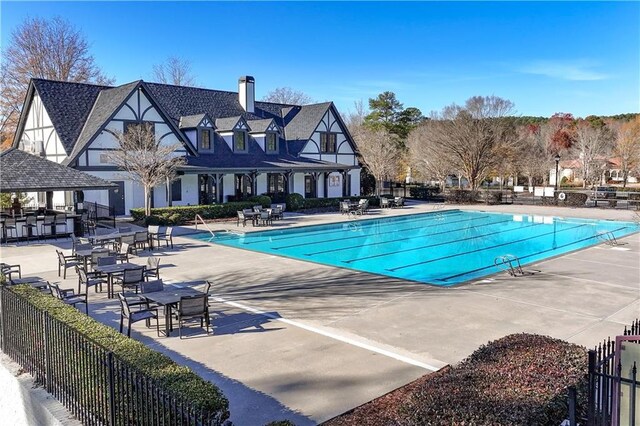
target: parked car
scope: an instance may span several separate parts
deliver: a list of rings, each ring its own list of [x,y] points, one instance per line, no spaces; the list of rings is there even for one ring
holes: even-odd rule
[[[603,199],[616,198],[616,188],[614,187],[603,186],[600,186],[596,187],[592,187],[592,191],[591,196],[592,198]]]

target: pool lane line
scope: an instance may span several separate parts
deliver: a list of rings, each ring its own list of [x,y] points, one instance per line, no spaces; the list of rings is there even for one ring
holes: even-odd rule
[[[412,267],[430,263],[455,257],[463,255],[470,254],[482,251],[510,245],[531,240],[556,233],[564,232],[573,229],[582,227],[587,225],[579,225],[577,226],[563,229],[563,230],[552,231],[534,236],[500,244],[470,251],[458,253],[437,258],[429,260],[401,266],[392,268],[386,268],[387,271],[394,272],[398,270]]]
[[[411,252],[417,250],[460,242],[480,238],[486,237],[498,234],[527,228],[540,225],[541,224],[532,224],[525,226],[521,226],[497,232],[496,231],[485,234],[477,235],[459,239],[440,242],[426,245],[393,251],[394,252],[383,253],[341,261],[344,263],[352,263],[370,259],[394,255],[400,253]],[[505,221],[495,222],[474,226],[473,230],[483,226],[489,226],[504,223],[517,223],[510,220],[503,220]],[[424,237],[453,232],[457,230],[449,230],[447,231],[424,235]],[[393,240],[386,243],[397,241],[402,241],[400,240]],[[368,244],[367,247],[368,247],[375,244]],[[459,229],[464,231],[464,228]],[[333,251],[340,251],[337,249]]]
[[[218,296],[211,297],[218,302],[259,315],[266,317],[272,320],[281,322],[317,334],[354,346],[376,353],[383,355],[396,360],[434,372],[440,370],[440,367],[436,367],[426,363],[369,344],[352,339],[296,321],[291,320],[271,314],[267,312],[239,303],[227,300]]]
[[[569,243],[558,246],[555,248],[548,249],[533,253],[528,254],[518,258],[521,260],[534,256],[538,255],[563,248],[575,244],[592,239],[599,237],[595,235],[592,236],[573,241]],[[479,268],[462,273],[443,278],[440,278],[440,280],[444,281],[477,272],[495,267],[497,266],[494,264]],[[611,231],[612,232],[620,231],[628,227],[624,227]],[[557,255],[563,255],[567,253],[560,253]]]
[[[337,231],[341,229],[335,228],[335,225],[350,225],[357,224],[364,227],[371,227],[376,225],[374,221],[387,220],[395,218],[408,218],[400,222],[404,223],[413,222],[426,220],[428,222],[438,221],[441,217],[441,214],[435,217],[436,213],[419,213],[415,215],[395,216],[379,218],[371,218],[362,220],[345,222],[336,222],[327,224],[315,225],[309,225],[288,229],[285,231],[294,231],[300,229],[317,226],[322,227],[331,227],[331,229],[327,229],[306,233],[305,236],[318,235]],[[257,244],[270,241],[277,241],[295,238],[300,238],[300,234],[295,234],[277,238],[265,238],[258,241],[242,242],[243,245]],[[449,210],[453,213],[448,213],[446,217],[463,214],[463,212],[458,210]],[[377,226],[388,226],[393,225],[396,223],[378,223]],[[263,231],[264,232],[281,232],[286,230],[271,229],[273,230]],[[410,217],[412,216],[421,216],[419,217]]]
[[[300,244],[293,244],[285,246],[271,247],[271,249],[276,250],[303,246],[315,244],[323,244],[327,242],[331,242],[356,239],[357,238],[370,238],[375,235],[392,234],[414,230],[423,229],[446,225],[483,219],[491,216],[487,215],[471,219],[467,218],[449,222],[444,222],[433,223],[430,221],[425,224],[421,224],[420,226],[416,226],[388,231],[381,232],[373,234],[353,236],[348,238],[346,237],[330,239],[326,239],[321,241],[298,243]],[[343,229],[334,229],[333,232],[343,231]],[[308,235],[298,236],[298,238],[305,237]]]
[[[423,234],[408,237],[369,243],[366,244],[366,247],[376,246],[386,244],[391,244],[397,242],[411,240],[417,238],[423,238],[465,230],[466,228],[453,228],[455,229],[450,229],[433,233]],[[344,250],[354,249],[362,247],[364,245],[351,246],[343,247],[303,254],[305,256],[312,256],[320,254],[331,253]],[[484,223],[479,225],[475,225],[474,229],[481,227],[499,224],[503,223],[512,222],[512,220],[503,220],[496,222]],[[367,238],[372,236],[359,236],[350,238],[349,240],[360,238]],[[325,240],[324,242],[333,241],[331,240]],[[365,259],[363,258],[359,258],[355,260]],[[340,241],[345,239],[343,237]],[[348,263],[349,261],[342,261]],[[401,231],[406,231],[406,229]]]

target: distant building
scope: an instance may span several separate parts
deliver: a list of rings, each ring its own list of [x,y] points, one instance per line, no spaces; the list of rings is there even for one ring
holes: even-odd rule
[[[620,158],[601,158],[601,184],[605,184],[609,182],[616,183],[622,183],[623,179],[623,175],[620,164],[621,164]],[[580,171],[583,162],[579,159],[572,159],[570,160],[564,160],[559,162],[558,180],[559,184],[565,176],[569,182],[582,182]],[[638,170],[631,170],[626,183],[638,183]],[[555,168],[551,168],[549,176],[549,181],[551,184],[555,183]]]
[[[130,209],[144,206],[144,189],[108,162],[108,152],[118,146],[113,132],[125,132],[129,125],[137,123],[151,123],[159,144],[180,145],[177,153],[185,157],[187,163],[180,169],[178,178],[170,184],[154,188],[152,199],[153,206],[210,204],[259,194],[282,195],[295,192],[307,197],[340,197],[360,194],[360,170],[355,145],[334,104],[330,102],[308,105],[289,105],[255,101],[255,78],[246,76],[239,78],[239,92],[231,92],[136,81],[116,87],[33,79],[30,83],[15,138],[15,147],[116,183],[118,189],[85,192],[85,200],[115,207],[117,216],[127,214]],[[54,204],[70,204],[71,193],[57,192],[54,196]]]

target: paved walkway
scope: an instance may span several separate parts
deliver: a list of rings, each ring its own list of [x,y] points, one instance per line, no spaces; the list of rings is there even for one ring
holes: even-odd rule
[[[162,257],[161,278],[173,283],[211,278],[215,282],[214,335],[206,337],[194,328],[189,339],[160,338],[137,323],[132,336],[165,353],[220,386],[229,398],[233,423],[240,425],[253,425],[286,418],[300,425],[318,423],[374,398],[446,364],[458,362],[482,344],[510,333],[527,332],[544,334],[590,346],[609,336],[619,334],[625,325],[640,315],[640,235],[624,238],[623,250],[601,245],[525,267],[543,271],[530,277],[512,278],[501,274],[453,288],[440,288],[269,255],[207,244],[181,237],[175,237],[176,249],[156,252]],[[8,263],[22,263],[24,272],[58,281],[55,253],[50,244],[2,248],[1,258]],[[570,209],[535,206],[474,206],[475,209],[533,214],[625,220],[633,220],[632,212],[594,209]],[[118,304],[91,292],[91,316],[117,328]],[[299,226],[347,219],[339,214],[292,215],[275,226]],[[375,215],[406,214],[433,210],[433,205],[413,205],[404,209],[375,211]],[[235,221],[211,225],[216,229],[236,229]],[[65,288],[77,285],[74,275],[61,286]],[[144,264],[145,257],[133,260]]]

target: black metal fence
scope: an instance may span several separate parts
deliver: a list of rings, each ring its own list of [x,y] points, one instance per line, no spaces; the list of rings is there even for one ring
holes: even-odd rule
[[[635,361],[628,374],[623,374],[621,359],[617,354],[616,342],[609,339],[588,352],[588,382],[586,418],[580,419],[590,426],[607,426],[611,425],[628,426],[634,426],[640,424],[640,407],[636,407],[636,395],[640,393],[640,384],[637,368]],[[576,425],[576,397],[575,390],[569,390],[570,425]],[[628,336],[640,335],[640,320],[636,319],[629,327],[625,327],[623,335]],[[620,410],[623,397],[629,403],[624,405],[624,411]],[[640,341],[630,340],[630,342],[639,343]]]
[[[96,343],[61,321],[36,308],[27,301],[4,287],[0,287],[0,343],[2,351],[19,364],[34,377],[36,383],[42,386],[69,409],[85,425],[189,425],[198,426],[222,424],[221,413],[203,411],[166,390],[156,381],[140,372],[107,349]]]
[[[115,228],[116,226],[115,210],[114,207],[110,206],[103,205],[96,202],[84,202],[84,209],[86,209],[91,219],[95,220],[96,224],[100,224],[104,226]]]

